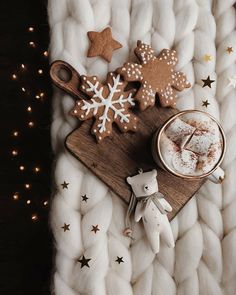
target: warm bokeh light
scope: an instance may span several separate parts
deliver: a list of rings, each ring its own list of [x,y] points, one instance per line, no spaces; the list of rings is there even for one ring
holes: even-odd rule
[[[14,193],[13,195],[13,199],[16,200],[20,199],[19,198],[19,194],[18,193]]]
[[[36,46],[35,42],[34,41],[30,41],[29,44],[30,47],[35,48]]]
[[[34,127],[34,122],[32,121],[31,120],[28,124],[28,125],[30,128]]]
[[[31,187],[32,186],[28,183],[27,183],[24,185],[26,189],[30,189]]]
[[[38,218],[37,214],[33,214],[31,217],[31,218],[33,221],[37,221],[38,219]]]
[[[34,166],[34,171],[35,173],[39,173],[40,171],[40,167],[36,166],[35,168]]]
[[[12,154],[13,156],[17,156],[18,155],[18,151],[14,149],[13,151],[12,149]]]

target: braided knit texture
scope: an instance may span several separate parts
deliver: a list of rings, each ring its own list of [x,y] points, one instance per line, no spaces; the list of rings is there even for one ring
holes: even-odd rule
[[[187,295],[236,295],[236,187],[235,183],[236,167],[236,89],[229,85],[229,78],[236,75],[236,17],[235,0],[62,0],[48,0],[49,25],[51,29],[50,60],[60,59],[69,63],[81,74],[98,76],[101,80],[105,79],[107,72],[115,69],[129,59],[134,59],[134,49],[138,40],[151,44],[157,55],[163,48],[176,48],[179,59],[177,68],[186,74],[193,87],[179,93],[177,107],[181,110],[196,108],[208,112],[221,121],[226,134],[228,148],[222,167],[226,173],[226,178],[221,186],[207,182],[187,204],[171,223],[177,247],[170,249],[163,243],[158,255],[153,255],[147,240],[141,223],[134,224],[134,242],[122,234],[127,206],[64,148],[65,137],[77,126],[77,121],[67,114],[75,102],[71,97],[55,87],[53,99],[53,117],[51,129],[52,146],[55,154],[54,183],[55,192],[52,199],[50,222],[55,240],[55,267],[52,283],[53,295]],[[121,49],[114,51],[111,64],[98,57],[87,58],[89,43],[87,31],[100,31],[108,26],[112,28],[113,37],[123,45]],[[209,87],[202,87],[202,81],[208,77],[216,81]],[[89,265],[82,268],[79,261],[84,257],[90,260]],[[207,108],[201,104],[206,99],[210,104]],[[63,231],[63,224],[69,225],[69,230]],[[63,189],[61,184],[65,181],[69,186]],[[227,47],[233,47],[233,52],[227,53]],[[96,232],[92,231],[94,226],[100,229]],[[122,262],[116,262],[122,256]]]

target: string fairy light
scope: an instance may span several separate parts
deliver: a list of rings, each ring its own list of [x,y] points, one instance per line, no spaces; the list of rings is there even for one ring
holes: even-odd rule
[[[9,79],[10,79],[19,85],[19,90],[18,90],[20,94],[25,93],[26,98],[31,100],[30,94],[35,92],[33,98],[42,102],[47,93],[43,88],[34,90],[33,87],[31,91],[31,81],[32,83],[35,76],[35,82],[38,82],[39,76],[43,76],[48,68],[48,51],[44,49],[44,50],[41,49],[37,50],[38,45],[40,42],[35,39],[35,34],[36,28],[30,24],[26,29],[26,31],[31,37],[26,43],[26,45],[30,51],[29,47],[36,50],[32,54],[38,53],[38,59],[39,63],[34,65],[37,66],[31,68],[30,64],[27,59],[18,63],[15,70],[10,73]],[[14,138],[14,146],[10,149],[9,153],[11,157],[15,157],[20,155],[24,155],[24,150],[20,149],[16,144],[21,144],[22,141],[19,139],[23,139],[24,132],[16,128],[11,131],[10,136]],[[22,177],[29,176],[25,173],[40,174],[41,170],[40,163],[32,165],[31,171],[27,168],[22,158],[20,163],[17,163],[17,159],[12,162],[16,164],[16,169],[21,173]],[[16,201],[22,199],[25,206],[29,206],[32,204],[38,206],[40,206],[42,211],[42,207],[46,207],[49,203],[47,199],[40,201],[40,203],[36,202],[30,197],[28,195],[24,200],[24,196],[19,194],[17,191],[9,196]],[[36,118],[33,116],[37,116],[37,109],[34,105],[34,100],[32,103],[28,103],[23,107],[30,116],[30,118],[26,122],[28,128],[32,128],[35,127]],[[29,178],[25,182],[21,182],[26,194],[33,194],[35,186],[33,182]],[[32,221],[37,221],[39,218],[39,212],[31,212],[30,217]],[[30,70],[33,70],[31,75]],[[30,79],[30,85],[28,80],[28,79]],[[39,175],[33,177],[40,177]],[[20,136],[18,140],[17,138]]]
[[[37,221],[38,220],[38,216],[35,212],[34,215],[33,213],[31,217],[32,221]]]
[[[13,151],[12,149],[12,154],[13,156],[17,156],[18,154],[18,152],[15,148]]]
[[[25,166],[21,165],[20,164],[19,169],[20,171],[24,171],[25,170]]]
[[[35,48],[36,46],[35,42],[34,41],[30,41],[29,44],[29,45],[31,48]]]
[[[36,166],[37,167],[33,167],[35,168],[33,169],[35,173],[39,173],[40,171],[40,167]]]
[[[27,183],[24,185],[25,188],[29,190],[30,188],[31,190],[31,184]]]
[[[16,200],[20,199],[19,198],[19,195],[16,191],[13,195],[13,199]]]
[[[28,30],[30,32],[34,32],[34,27],[29,27]]]
[[[34,127],[34,122],[32,121],[31,120],[28,124],[28,125],[30,128]]]

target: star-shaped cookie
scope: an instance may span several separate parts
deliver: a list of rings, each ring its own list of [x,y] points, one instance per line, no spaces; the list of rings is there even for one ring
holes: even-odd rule
[[[106,28],[101,32],[89,31],[87,34],[91,44],[87,54],[88,57],[92,57],[99,56],[103,58],[108,62],[110,62],[112,58],[112,55],[113,51],[122,47],[122,45],[117,41],[112,38],[112,33],[110,27]]]

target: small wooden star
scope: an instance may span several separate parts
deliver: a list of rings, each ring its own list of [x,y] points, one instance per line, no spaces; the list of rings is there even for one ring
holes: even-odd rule
[[[118,255],[116,260],[115,260],[118,264],[123,263],[124,263],[123,258],[124,257],[118,257]]]
[[[88,199],[90,199],[85,195],[87,194],[80,196],[82,197],[82,201],[86,202],[86,204]]]
[[[89,39],[91,43],[87,56],[92,57],[99,56],[103,58],[108,62],[110,62],[112,58],[112,54],[114,50],[121,48],[122,46],[119,42],[113,39],[112,36],[111,30],[108,26],[108,28],[106,28],[101,32],[99,32],[91,31],[87,33]]]
[[[207,87],[211,88],[211,85],[214,81],[215,83],[215,80],[211,80],[209,75],[207,78],[208,79],[202,79],[203,83],[204,83],[202,87],[204,87],[209,86]]]
[[[64,188],[68,189],[69,182],[68,184],[65,180],[61,185],[63,190],[64,189],[66,189]]]
[[[236,75],[233,76],[228,78],[229,81],[228,86],[228,87],[233,86],[233,88],[236,88]]]
[[[205,54],[204,57],[204,61],[206,61],[207,62],[212,60],[212,56],[207,54]]]
[[[98,225],[94,226],[93,224],[92,226],[92,230],[90,231],[93,231],[96,235],[97,231],[100,231],[100,228],[99,230]]]
[[[233,48],[231,47],[227,47],[226,52],[227,50],[228,54],[231,54],[233,52]]]
[[[84,255],[83,255],[82,259],[80,259],[77,261],[81,263],[81,268],[83,268],[84,266],[88,266],[86,267],[90,268],[89,264],[88,264],[91,259],[86,259]]]
[[[70,227],[69,229],[70,225],[71,224],[68,224],[64,223],[64,226],[60,227],[65,231],[63,232],[70,231]]]
[[[205,108],[209,107],[207,106],[211,104],[207,101],[209,100],[204,100],[206,101],[202,101],[202,106],[207,107]]]

